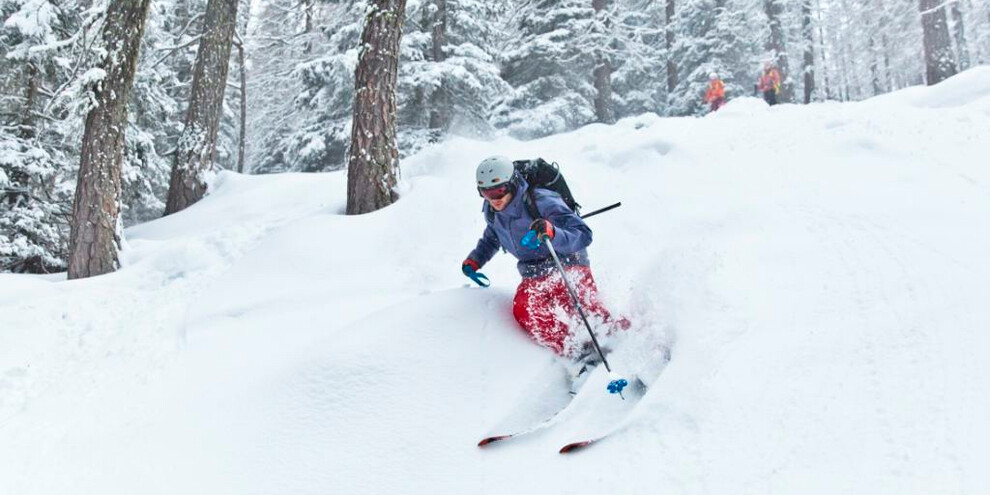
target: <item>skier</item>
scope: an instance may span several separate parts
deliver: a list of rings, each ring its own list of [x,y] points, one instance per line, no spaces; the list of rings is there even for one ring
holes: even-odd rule
[[[764,63],[764,73],[759,77],[758,88],[763,94],[764,100],[771,106],[777,104],[777,97],[780,91],[781,79],[780,73],[770,60]]]
[[[503,156],[492,156],[482,161],[475,172],[478,192],[485,200],[483,207],[487,225],[476,247],[462,263],[462,272],[470,278],[494,256],[500,247],[518,259],[517,268],[522,277],[513,301],[513,316],[534,341],[550,349],[559,356],[572,359],[579,364],[593,354],[585,333],[575,321],[576,309],[544,241],[533,247],[522,246],[523,239],[532,230],[539,239],[550,240],[589,320],[606,324],[609,330],[614,328],[627,329],[631,324],[624,317],[615,322],[600,299],[590,267],[586,248],[592,241],[592,231],[580,217],[568,207],[559,194],[544,188],[530,186],[515,168],[512,161]],[[524,204],[528,194],[541,217],[535,219]]]
[[[724,84],[715,72],[709,73],[710,82],[704,97],[704,101],[710,103],[710,108],[712,112],[716,111],[725,104]]]

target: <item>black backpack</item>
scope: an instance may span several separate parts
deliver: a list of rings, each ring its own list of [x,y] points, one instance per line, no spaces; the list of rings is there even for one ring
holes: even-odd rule
[[[576,202],[556,162],[550,163],[541,158],[537,158],[533,160],[519,160],[513,161],[514,168],[530,186],[529,192],[523,199],[524,205],[531,217],[535,219],[542,217],[537,207],[533,190],[537,188],[547,189],[558,193],[569,208],[578,215],[581,205]],[[489,223],[494,219],[494,212],[489,206],[487,210]]]

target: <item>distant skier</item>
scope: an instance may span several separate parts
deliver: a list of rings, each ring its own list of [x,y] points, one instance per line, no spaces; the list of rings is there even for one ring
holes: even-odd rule
[[[725,100],[724,83],[719,77],[717,73],[713,72],[709,74],[710,82],[704,97],[704,101],[710,104],[710,108],[711,112],[717,111],[720,108],[725,104]]]
[[[592,274],[586,249],[592,241],[592,231],[556,192],[540,187],[531,187],[505,156],[494,156],[481,161],[476,171],[476,188],[485,201],[483,207],[487,225],[476,247],[462,263],[462,272],[470,277],[489,261],[500,247],[518,259],[517,268],[523,279],[517,288],[513,303],[513,316],[531,338],[560,356],[581,360],[591,353],[579,322],[575,325],[576,311],[566,287],[544,242],[534,249],[522,245],[523,238],[531,231],[550,239],[589,319],[606,324],[606,333],[614,327],[624,329],[629,327],[629,321],[623,318],[615,322],[601,301]],[[527,196],[533,200],[540,215],[537,219],[527,210]]]
[[[779,72],[770,60],[764,63],[764,70],[759,79],[758,88],[763,94],[765,101],[772,106],[777,104],[777,100],[781,85],[781,77]]]

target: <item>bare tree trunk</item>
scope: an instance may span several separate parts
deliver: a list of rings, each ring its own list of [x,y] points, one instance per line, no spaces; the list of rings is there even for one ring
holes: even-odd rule
[[[819,35],[820,45],[819,45],[822,64],[822,73],[825,90],[825,100],[832,100],[832,93],[829,79],[828,62],[826,57],[825,44],[824,30],[821,15],[822,10],[820,0],[817,0],[817,15]]]
[[[672,52],[675,40],[675,36],[673,28],[673,18],[675,14],[675,0],[666,0],[665,9],[665,32],[666,38],[667,60],[666,66],[667,74],[667,86],[668,94],[674,92],[678,82],[677,69]]]
[[[134,78],[150,0],[114,0],[109,5],[102,34],[107,54],[101,65],[106,77],[92,90],[96,105],[86,117],[71,226],[68,271],[68,279],[84,278],[115,271],[119,264],[118,255],[119,239],[118,226],[121,190],[121,170],[125,141],[124,131],[127,121],[127,102]]]
[[[970,66],[970,56],[965,34],[964,22],[962,13],[958,1],[952,3],[950,7],[950,11],[953,22],[953,32],[956,48],[959,65],[959,70],[967,70]]]
[[[780,73],[781,81],[781,90],[779,98],[780,102],[787,102],[792,101],[793,83],[790,79],[789,72],[785,33],[781,23],[781,16],[783,12],[783,6],[780,0],[764,0],[764,9],[767,16],[770,30],[770,38],[768,44],[768,48],[773,54],[773,60]]]
[[[923,32],[923,43],[926,65],[926,81],[928,85],[933,85],[955,74],[956,66],[951,47],[951,39],[949,35],[945,10],[942,0],[919,0]]]
[[[447,0],[434,0],[435,10],[431,18],[432,27],[431,36],[433,61],[437,63],[443,62],[446,58],[443,48],[446,43],[447,9]],[[441,85],[431,94],[430,117],[429,128],[438,134],[435,138],[439,137],[439,133],[448,128],[450,111],[445,85],[441,79]]]
[[[878,50],[873,34],[868,37],[868,47],[870,54],[870,61],[871,83],[874,97],[875,96],[882,94],[883,90],[881,85],[881,81],[879,65],[880,65]]]
[[[395,188],[399,177],[398,154],[396,138],[396,116],[397,110],[396,91],[399,49],[405,15],[406,0],[371,0],[360,43],[362,47],[355,73],[355,96],[351,142],[348,154],[348,181],[347,214],[351,215],[372,212],[394,203],[398,198]]]
[[[803,52],[804,94],[804,103],[807,104],[811,102],[815,89],[814,64],[814,38],[812,24],[812,11],[811,0],[803,0],[801,5],[802,25],[802,32],[805,44]]]
[[[308,34],[312,32],[313,26],[313,14],[314,0],[303,0],[304,16],[304,32]],[[307,36],[304,46],[304,53],[310,53],[312,49],[312,38]]]
[[[166,215],[180,211],[200,200],[207,193],[206,175],[213,170],[216,147],[216,140],[221,116],[233,36],[236,24],[237,0],[208,0],[204,23],[204,31],[199,44],[190,95],[190,100],[184,129],[180,137],[173,165],[165,213]]]
[[[238,148],[237,169],[238,173],[244,173],[246,141],[246,125],[247,103],[246,69],[245,62],[245,49],[242,43],[238,45],[238,55],[240,78],[240,123]]]
[[[600,46],[595,51],[595,66],[593,70],[593,78],[596,94],[594,102],[597,122],[611,124],[615,122],[615,114],[612,102],[612,95],[611,78],[612,70],[610,57],[608,53],[609,46]],[[610,39],[610,21],[607,16],[608,0],[593,0],[592,5],[595,13],[597,29],[601,30],[602,40],[607,44]]]

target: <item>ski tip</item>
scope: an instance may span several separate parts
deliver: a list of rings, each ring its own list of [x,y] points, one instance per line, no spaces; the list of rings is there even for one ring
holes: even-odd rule
[[[484,447],[492,443],[500,441],[511,437],[511,435],[502,435],[489,437],[483,439],[478,443],[478,447]]]
[[[584,441],[574,442],[566,445],[560,449],[559,454],[565,454],[573,452],[579,450],[592,444],[595,440],[586,440]]]

